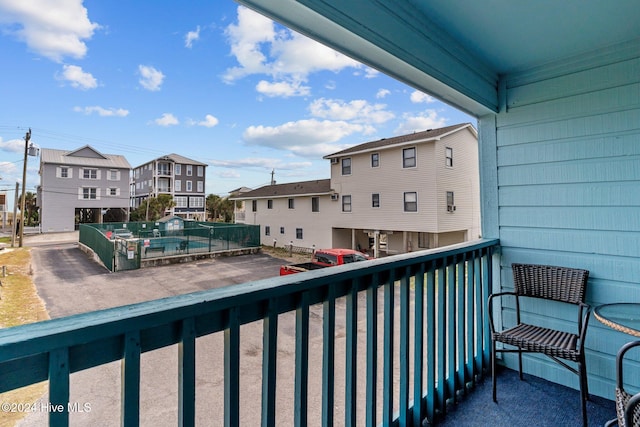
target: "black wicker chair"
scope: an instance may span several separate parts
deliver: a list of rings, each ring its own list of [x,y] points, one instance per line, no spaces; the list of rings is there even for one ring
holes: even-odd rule
[[[616,388],[615,395],[617,419],[609,422],[605,425],[607,427],[615,425],[617,420],[617,426],[624,427],[631,426],[636,427],[640,426],[640,393],[632,395],[624,389],[623,374],[623,363],[625,355],[629,350],[640,345],[640,341],[635,341],[626,344],[619,349],[616,359]]]
[[[518,353],[520,378],[522,381],[522,353],[540,353],[549,357],[578,376],[579,380],[583,425],[587,426],[586,402],[589,396],[585,361],[584,344],[591,309],[584,302],[589,271],[585,270],[543,265],[521,264],[512,264],[514,281],[514,291],[495,293],[488,298],[488,310],[492,341],[491,363],[492,367],[493,400],[497,403],[496,386],[496,352],[511,352]],[[551,300],[576,305],[577,322],[575,334],[521,322],[520,301],[524,297]],[[508,296],[515,297],[516,326],[496,332],[493,316],[493,304],[495,299]],[[569,365],[566,361],[574,362],[576,367]],[[504,345],[500,348],[496,347],[498,342]]]

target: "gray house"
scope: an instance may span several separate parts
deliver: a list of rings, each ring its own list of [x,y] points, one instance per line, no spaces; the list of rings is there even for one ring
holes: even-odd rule
[[[142,202],[149,197],[157,197],[162,194],[167,194],[172,196],[175,203],[174,207],[166,212],[165,215],[175,215],[187,219],[205,220],[206,198],[205,188],[207,164],[175,154],[170,154],[155,159],[137,167],[133,170],[132,190],[133,208],[139,207]]]
[[[37,193],[37,202],[41,212],[41,231],[46,232],[59,232],[75,230],[82,223],[96,223],[126,221],[128,217],[129,195],[129,173],[131,167],[126,159],[121,155],[103,154],[88,145],[72,151],[42,148],[41,152],[39,173],[41,178]]]

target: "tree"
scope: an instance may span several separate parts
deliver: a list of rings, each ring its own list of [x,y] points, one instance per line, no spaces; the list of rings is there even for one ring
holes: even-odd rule
[[[39,221],[39,215],[38,208],[36,205],[36,194],[32,192],[25,192],[25,210],[24,214],[25,218],[25,225],[30,226]]]
[[[230,222],[233,220],[234,206],[234,202],[227,197],[223,198],[219,196],[214,194],[209,194],[206,199],[206,206],[208,217],[215,221],[226,222]]]
[[[167,194],[162,194],[157,197],[148,198],[141,202],[140,206],[131,212],[131,221],[154,221],[159,219],[165,215],[165,211],[175,206],[172,196]]]

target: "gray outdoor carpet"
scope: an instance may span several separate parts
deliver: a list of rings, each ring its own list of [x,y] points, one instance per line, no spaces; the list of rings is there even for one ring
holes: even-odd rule
[[[519,380],[517,371],[502,369],[497,376],[497,395],[498,403],[493,403],[492,394],[491,375],[487,376],[475,389],[465,396],[461,397],[456,405],[449,406],[446,416],[436,425],[447,427],[474,426],[535,427],[540,426],[569,427],[582,425],[581,407],[578,390],[555,384],[525,373],[523,382]],[[606,421],[615,418],[615,402],[591,395],[587,405],[589,427],[603,426]]]

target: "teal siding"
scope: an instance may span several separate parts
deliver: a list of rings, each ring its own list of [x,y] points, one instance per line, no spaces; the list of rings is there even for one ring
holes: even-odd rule
[[[623,301],[640,301],[640,41],[617,48],[546,67],[525,74],[505,76],[501,84],[503,107],[495,119],[495,139],[490,130],[481,131],[492,122],[483,118],[480,125],[481,143],[496,146],[498,200],[483,200],[485,226],[497,222],[502,249],[501,287],[512,288],[510,263],[515,262],[550,264],[589,269],[591,273],[586,300],[593,306],[605,303]],[[609,398],[613,397],[614,360],[617,349],[632,338],[613,331],[592,318],[587,340],[587,360],[590,392]],[[527,372],[576,387],[578,379],[540,358],[530,356],[524,364]],[[563,312],[550,311],[546,320],[550,326],[561,327],[566,324]],[[513,321],[510,308],[505,306],[503,320],[506,325]],[[495,174],[490,165],[481,164],[483,174]],[[631,383],[640,387],[640,375],[628,377]],[[506,356],[505,363],[515,367],[515,359]],[[491,194],[487,188],[483,182],[485,193]]]

